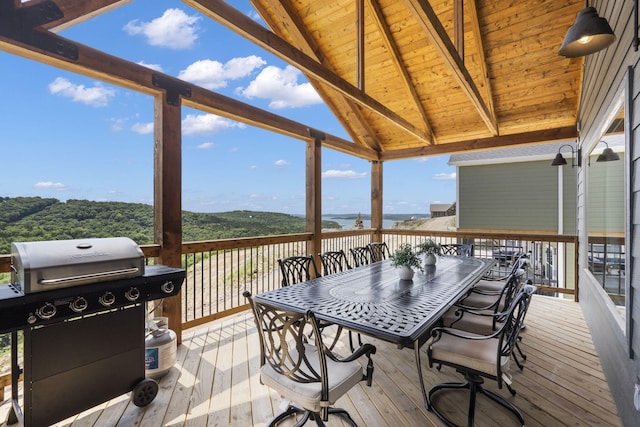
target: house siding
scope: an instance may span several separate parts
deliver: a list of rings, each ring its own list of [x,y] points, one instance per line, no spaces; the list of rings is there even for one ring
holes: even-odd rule
[[[579,298],[606,376],[624,425],[637,426],[639,415],[633,404],[634,384],[640,382],[640,291],[640,213],[640,181],[635,170],[640,166],[638,155],[640,98],[638,90],[640,82],[639,52],[633,49],[632,42],[634,34],[633,13],[633,1],[596,1],[592,4],[611,25],[617,37],[616,42],[606,49],[585,57],[581,104],[578,119],[580,131],[580,142],[585,152],[599,140],[611,105],[616,99],[621,87],[625,87],[626,75],[632,75],[631,91],[625,94],[626,176],[627,260],[626,264],[627,302],[626,324],[617,316],[610,300],[586,269],[587,204],[585,194],[587,194],[585,169],[580,172],[578,183],[578,218],[580,262],[580,287]]]
[[[550,161],[533,161],[510,163],[458,167],[458,187],[459,191],[458,204],[459,228],[464,229],[513,230],[548,231],[555,233],[558,229],[558,182],[557,169],[550,167]],[[565,203],[564,218],[566,230],[572,234],[575,230],[575,197],[571,196],[571,203]],[[570,168],[563,168],[565,194],[575,195],[575,172]]]

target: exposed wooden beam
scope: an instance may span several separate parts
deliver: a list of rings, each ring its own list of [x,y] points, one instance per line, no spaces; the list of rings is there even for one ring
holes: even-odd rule
[[[378,27],[382,35],[386,46],[391,53],[390,57],[402,77],[404,83],[419,113],[422,117],[423,123],[426,130],[426,134],[430,135],[430,143],[434,144],[436,141],[426,113],[421,103],[415,87],[405,66],[402,62],[402,57],[390,31],[388,26],[385,21],[383,13],[378,1],[374,0],[368,0],[368,3],[371,8]]]
[[[468,8],[473,36],[476,41],[476,50],[478,54],[478,59],[477,63],[482,77],[481,85],[485,90],[485,100],[487,104],[487,108],[495,118],[495,110],[491,82],[489,78],[489,72],[486,65],[487,60],[484,48],[483,37],[480,27],[478,12],[478,7],[477,0],[472,0],[471,7]]]
[[[432,146],[427,146],[383,152],[380,157],[381,160],[396,160],[417,157],[448,154],[459,152],[480,150],[522,145],[526,144],[543,143],[575,139],[578,135],[576,126],[567,126],[558,128],[534,131],[524,133],[469,140]]]
[[[444,61],[463,90],[467,95],[491,133],[495,135],[499,133],[495,112],[488,108],[479,92],[478,88],[465,66],[460,56],[456,50],[445,29],[427,0],[405,0],[406,5],[412,12],[426,33]]]
[[[49,8],[56,7],[62,12],[62,16],[57,19],[50,20],[40,26],[42,28],[57,31],[64,29],[116,8],[132,1],[133,0],[87,0],[83,1],[71,0],[57,0],[54,2],[50,0],[31,0],[31,1],[17,5],[16,9],[25,8],[38,8],[42,14],[47,14],[51,15],[48,10]]]
[[[247,124],[288,136],[308,141],[313,139],[310,135],[310,127],[286,118],[258,108],[226,96],[212,92],[194,85],[190,97],[182,100],[183,105],[188,106]],[[325,134],[323,146],[345,153],[372,160],[378,158],[378,152],[330,134]]]
[[[463,63],[465,59],[464,46],[464,0],[454,0],[454,44],[459,55]]]
[[[364,9],[364,0],[356,0],[356,17],[357,51],[356,57],[357,65],[357,80],[356,85],[358,89],[364,92],[365,90],[365,57],[364,28],[365,24]]]
[[[346,96],[362,107],[378,115],[392,124],[414,136],[420,141],[426,143],[430,141],[429,136],[408,121],[392,111],[381,103],[359,90],[354,86],[277,35],[258,24],[250,18],[232,7],[222,0],[182,0],[187,4],[268,51],[300,69]]]
[[[161,249],[159,259],[159,263],[172,267],[182,267],[182,261],[181,255],[182,243],[182,154],[181,107],[168,102],[166,94],[155,98],[154,109],[154,243],[159,244]],[[180,343],[182,339],[182,326],[181,317],[182,313],[181,296],[177,295],[163,300],[162,315],[168,317]]]
[[[263,9],[262,2],[252,1],[254,7],[272,29],[281,24],[285,26],[291,40],[304,52],[328,68],[331,67],[319,47],[302,22],[300,17],[292,6],[290,0],[281,0],[270,5],[271,11],[276,17],[272,18],[270,13]],[[365,119],[357,105],[349,99],[339,94],[333,97],[329,97],[324,87],[312,76],[307,76],[309,81],[327,104],[334,111],[340,111],[344,113],[336,117],[343,125],[354,141],[376,151],[382,151],[382,146],[376,134]],[[275,22],[276,18],[280,22]],[[348,121],[344,117],[349,117]]]

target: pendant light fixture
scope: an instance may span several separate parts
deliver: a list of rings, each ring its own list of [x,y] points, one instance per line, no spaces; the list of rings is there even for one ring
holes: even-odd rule
[[[578,13],[575,23],[569,29],[558,53],[562,56],[569,58],[577,57],[587,55],[596,52],[609,46],[615,41],[616,37],[606,19],[599,17],[595,8],[588,6],[588,0],[585,3],[585,8]]]
[[[619,155],[612,150],[605,141],[599,141],[606,145],[606,147],[596,160],[598,162],[602,162],[615,161],[620,160],[620,159]]]

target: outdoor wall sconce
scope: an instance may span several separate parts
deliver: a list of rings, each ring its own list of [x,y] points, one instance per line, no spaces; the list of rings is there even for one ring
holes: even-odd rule
[[[619,155],[612,150],[608,145],[606,142],[601,140],[600,142],[605,143],[606,147],[596,160],[598,162],[602,162],[615,161],[620,160],[620,159]]]
[[[595,7],[588,7],[588,0],[586,0],[584,9],[579,12],[574,23],[569,29],[558,53],[560,55],[569,58],[577,57],[591,54],[605,48],[610,45],[615,41],[616,37],[606,19],[599,17]]]
[[[563,144],[558,150],[558,152],[551,164],[553,166],[559,166],[566,165],[567,162],[561,153],[562,148],[567,147],[571,148],[572,156],[572,162],[571,164],[572,168],[575,166],[581,167],[581,150],[582,149],[578,148],[574,151],[573,145],[567,144]]]

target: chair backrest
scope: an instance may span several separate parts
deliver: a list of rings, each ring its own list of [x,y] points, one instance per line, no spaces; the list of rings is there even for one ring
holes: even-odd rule
[[[516,345],[517,340],[524,323],[524,319],[530,303],[532,294],[536,287],[529,285],[525,285],[518,293],[507,311],[504,322],[499,331],[499,335],[500,343],[499,347],[500,351],[500,356],[505,357],[510,357]],[[503,379],[499,374],[498,383]]]
[[[338,251],[329,251],[322,253],[319,255],[322,263],[324,275],[337,273],[351,269],[345,253],[342,249]]]
[[[473,252],[474,244],[441,244],[440,247],[440,254],[443,255],[466,256],[473,256]]]
[[[322,339],[315,316],[310,312],[304,314],[288,310],[278,309],[270,305],[258,302],[253,299],[249,291],[245,291],[243,295],[248,299],[253,313],[260,340],[260,367],[268,363],[274,371],[298,383],[319,383],[328,384],[327,378],[326,359]],[[318,351],[314,351],[311,357],[320,359],[320,363],[314,363],[308,359],[306,349],[310,347],[305,332],[310,326],[315,340],[315,347]],[[320,369],[315,369],[314,365]]]
[[[278,259],[278,263],[282,274],[282,286],[287,286],[302,282],[320,276],[313,256],[293,256],[282,259]],[[312,270],[314,275],[312,277]]]
[[[372,262],[372,257],[370,249],[367,245],[363,247],[358,247],[350,248],[351,253],[356,267],[369,264]]]
[[[529,267],[530,263],[530,259],[531,251],[530,251],[525,254],[523,254],[516,259],[514,260],[510,274],[511,275],[515,274],[518,270],[525,270]]]
[[[390,255],[389,248],[385,242],[372,242],[367,245],[369,248],[371,255],[372,262],[375,262],[387,259]]]
[[[524,270],[520,269],[513,274],[509,276],[501,292],[500,297],[503,301],[503,307],[507,308],[509,307],[521,288],[520,285],[522,281],[524,274]],[[495,308],[498,309],[498,306]]]

